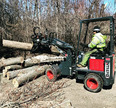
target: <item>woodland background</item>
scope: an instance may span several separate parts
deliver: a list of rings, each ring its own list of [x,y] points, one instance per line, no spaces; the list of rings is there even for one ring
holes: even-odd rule
[[[76,46],[78,38],[79,26],[79,21],[83,19],[87,19],[92,18],[101,17],[113,15],[113,9],[112,4],[107,4],[109,5],[104,4],[104,0],[0,0],[0,30],[5,33],[4,34],[3,38],[6,39],[19,41],[24,42],[31,42],[31,38],[30,38],[33,33],[33,27],[38,26],[41,28],[41,32],[45,33],[44,32],[47,27],[48,31],[56,32],[57,34],[57,38],[74,45],[75,46]],[[93,28],[93,25],[91,25],[91,28]]]

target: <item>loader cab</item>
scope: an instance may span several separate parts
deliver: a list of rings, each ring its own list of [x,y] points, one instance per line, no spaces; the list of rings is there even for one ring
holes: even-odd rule
[[[95,25],[99,25],[101,28],[102,29],[101,32],[103,35],[107,35],[107,47],[111,49],[107,50],[106,50],[108,54],[112,54],[113,51],[114,53],[114,18],[111,16],[107,17],[105,17],[99,18],[89,19],[81,20],[80,23],[80,30],[78,39],[77,52],[81,49],[79,49],[80,47],[80,43],[84,43],[87,44],[91,41],[93,33],[92,34],[92,30]],[[84,46],[82,50],[85,50],[85,48]],[[105,28],[105,32],[104,30]]]
[[[84,85],[86,89],[92,92],[97,92],[101,90],[103,86],[112,86],[114,82],[115,70],[114,72],[115,66],[115,61],[114,44],[114,20],[113,16],[109,16],[107,17],[97,18],[81,20],[80,23],[80,28],[78,40],[77,47],[77,55],[78,55],[77,59],[78,61],[76,62],[80,63],[82,61],[84,54],[89,50],[85,47],[80,45],[80,43],[89,44],[92,38],[92,31],[94,26],[97,25],[102,26],[102,28],[101,32],[103,35],[107,35],[107,41],[106,39],[107,45],[102,52],[100,51],[91,54],[88,60],[86,69],[80,68],[77,67],[76,70],[78,74],[77,77],[77,79],[81,79],[84,80]],[[103,29],[103,33],[102,31]],[[104,31],[105,29],[105,33]]]

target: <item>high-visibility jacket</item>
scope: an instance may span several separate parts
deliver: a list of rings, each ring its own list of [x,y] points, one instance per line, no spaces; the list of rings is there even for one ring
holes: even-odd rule
[[[101,34],[101,33],[97,33],[94,35],[93,36],[92,40],[88,46],[88,47],[92,48],[97,47],[98,48],[102,48],[106,47],[106,40],[107,36]]]

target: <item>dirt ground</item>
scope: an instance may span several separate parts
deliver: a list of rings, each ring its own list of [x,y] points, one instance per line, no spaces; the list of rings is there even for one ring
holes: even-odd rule
[[[71,80],[69,80],[70,86],[69,86],[66,88],[64,88],[65,96],[67,100],[68,98],[71,102],[73,106],[73,107],[78,108],[116,108],[116,82],[113,86],[112,89],[102,89],[102,91],[98,93],[94,93],[88,92],[88,91],[84,89],[83,84],[79,83],[76,83],[75,79]]]
[[[107,89],[109,90],[103,89],[102,90],[102,91],[98,93],[92,93],[84,89],[83,84],[81,83],[76,83],[76,80],[75,79],[63,78],[57,82],[61,81],[65,81],[66,79],[66,85],[68,85],[63,88],[60,89],[63,89],[59,92],[62,92],[62,96],[65,97],[64,102],[70,101],[72,105],[73,106],[68,108],[72,108],[116,108],[116,82],[113,86],[112,89]],[[4,93],[9,92],[8,90],[14,89],[12,85],[11,87],[8,83],[3,83],[5,84],[3,87],[3,84],[1,89],[0,87],[0,98],[4,98]],[[47,81],[45,77],[46,76],[42,76],[42,77],[37,79],[38,82],[41,82],[42,80]],[[67,108],[68,107],[61,107],[63,108]],[[31,108],[35,108],[37,107],[33,107]]]
[[[65,86],[61,88],[60,87],[60,91],[56,91],[56,93],[59,92],[60,92],[60,93],[64,99],[63,101],[64,103],[63,107],[59,107],[57,106],[59,104],[56,104],[56,106],[52,107],[44,107],[47,108],[116,108],[116,82],[113,86],[112,89],[102,89],[101,92],[97,93],[92,93],[84,89],[86,88],[83,87],[83,83],[76,83],[76,80],[74,79],[67,78],[63,78],[57,81],[58,82],[65,82]],[[13,90],[17,90],[17,89],[12,87],[14,86],[8,81],[6,79],[4,83],[3,81],[0,85],[0,102],[3,101],[6,96],[5,95],[9,92]],[[36,79],[35,82],[38,83],[47,82],[47,78],[46,80],[45,76],[41,76],[41,77]],[[33,104],[35,105],[31,105],[30,108],[38,108],[38,106],[36,106],[37,102],[35,103]],[[69,102],[73,105],[68,107],[64,104],[69,101]],[[53,99],[49,100],[52,101],[52,100]],[[11,108],[13,108],[12,106]],[[42,108],[44,108],[43,106]]]

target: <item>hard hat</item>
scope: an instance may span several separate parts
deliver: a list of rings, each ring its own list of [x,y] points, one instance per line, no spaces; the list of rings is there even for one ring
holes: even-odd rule
[[[100,27],[99,26],[95,26],[93,29],[93,32],[100,32]]]

